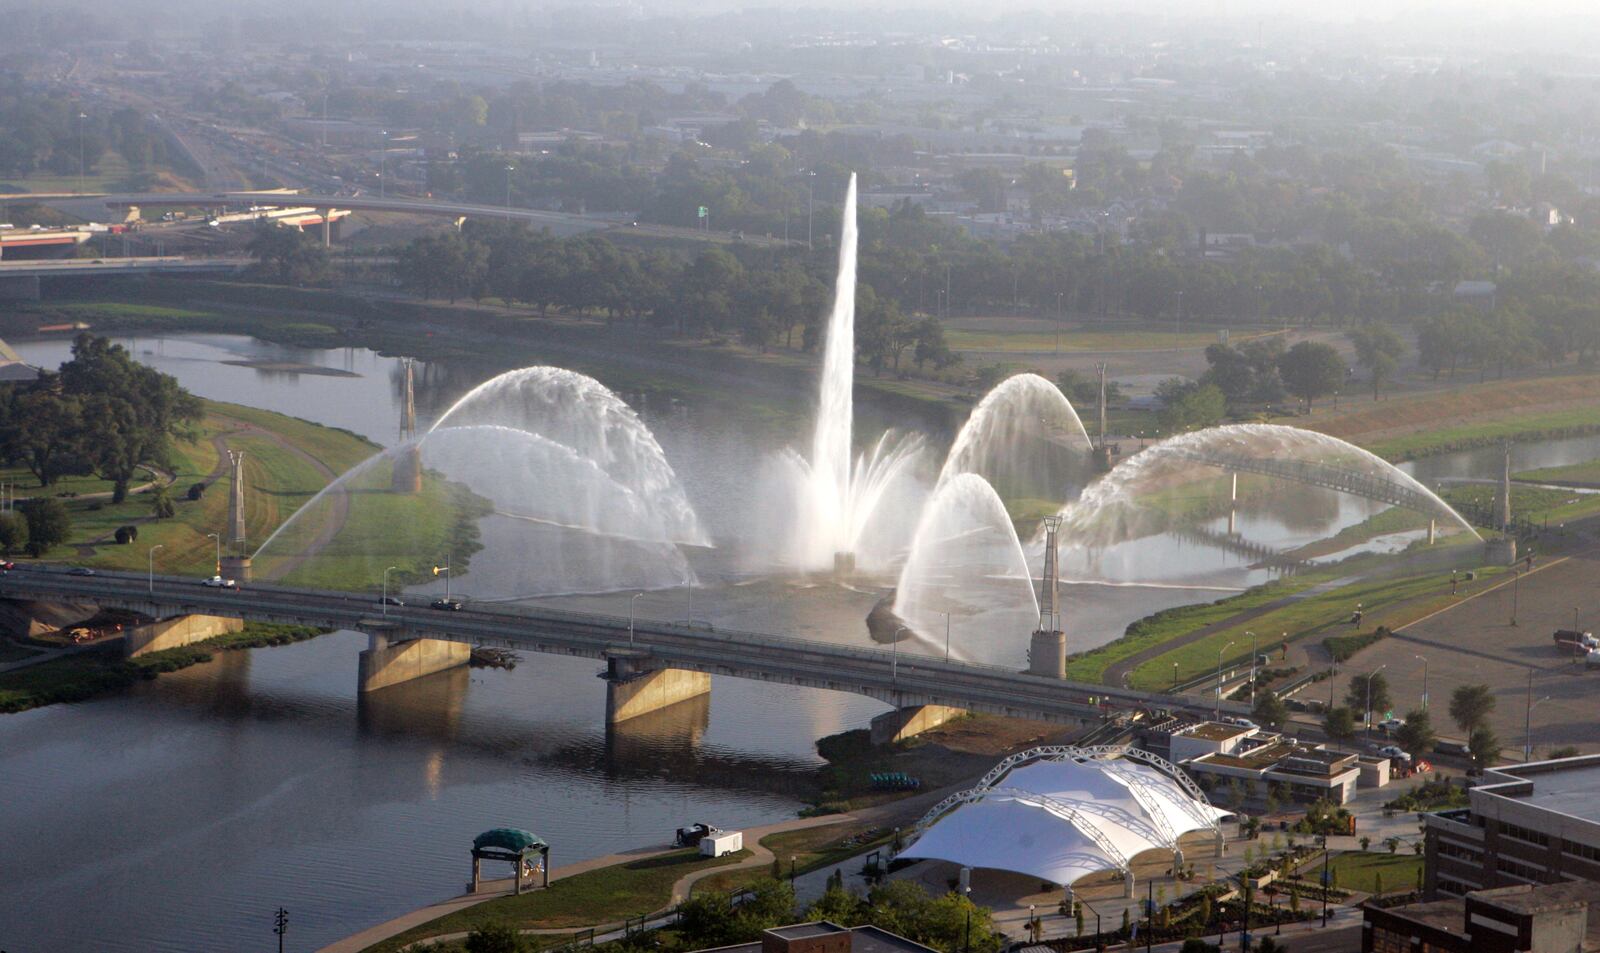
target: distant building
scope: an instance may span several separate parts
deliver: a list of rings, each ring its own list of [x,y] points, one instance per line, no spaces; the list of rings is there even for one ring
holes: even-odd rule
[[[1469,793],[1469,808],[1427,815],[1425,828],[1426,888],[1430,895],[1463,895],[1473,890],[1508,885],[1550,883],[1574,880],[1600,882],[1600,759],[1598,754],[1490,769]]]
[[[1485,310],[1492,311],[1496,306],[1497,285],[1494,281],[1479,280],[1465,280],[1457,282],[1452,293],[1455,300],[1461,303],[1470,304]]]
[[[764,931],[759,941],[718,948],[703,953],[937,953],[933,949],[874,926],[866,925],[848,928],[826,921],[820,921],[773,928]]]
[[[1473,891],[1461,898],[1385,908],[1367,905],[1363,907],[1362,953],[1578,953],[1600,949],[1600,884],[1575,882],[1550,885],[1525,885]]]

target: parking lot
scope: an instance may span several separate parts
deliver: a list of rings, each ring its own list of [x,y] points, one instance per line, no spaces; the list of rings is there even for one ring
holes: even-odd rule
[[[1587,670],[1552,640],[1555,629],[1573,628],[1575,610],[1579,628],[1590,632],[1600,627],[1600,551],[1591,550],[1536,566],[1533,571],[1420,621],[1366,649],[1341,668],[1338,678],[1341,692],[1351,676],[1384,667],[1396,715],[1421,707],[1425,658],[1430,710],[1435,730],[1442,738],[1462,737],[1447,713],[1451,692],[1461,684],[1489,684],[1497,703],[1490,724],[1502,743],[1504,760],[1521,760],[1532,676],[1531,734],[1536,758],[1552,748],[1575,745],[1588,754],[1600,749],[1599,707],[1600,669]],[[1511,624],[1514,599],[1516,626]]]

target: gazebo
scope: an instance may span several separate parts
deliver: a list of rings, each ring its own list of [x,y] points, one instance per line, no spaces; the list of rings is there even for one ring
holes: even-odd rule
[[[481,888],[481,862],[485,860],[508,862],[514,866],[514,894],[521,894],[524,884],[524,879],[531,875],[529,858],[536,853],[540,858],[539,867],[543,875],[542,887],[549,887],[549,846],[539,837],[525,830],[509,828],[496,828],[482,833],[474,838],[472,849],[472,877],[469,891],[476,894]]]

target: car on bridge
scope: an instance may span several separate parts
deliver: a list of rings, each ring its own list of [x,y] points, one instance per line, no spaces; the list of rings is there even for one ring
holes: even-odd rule
[[[0,574],[5,574],[16,568],[15,563],[6,559],[5,561],[0,561]]]
[[[405,603],[401,597],[393,595],[381,597],[380,604],[396,607],[404,607]]]
[[[74,567],[68,570],[68,574],[78,576],[96,576],[96,571],[88,567],[80,567]]]
[[[236,580],[222,577],[218,575],[202,580],[201,585],[213,588],[238,589],[238,585]]]
[[[454,611],[458,611],[463,608],[463,604],[459,599],[449,598],[441,598],[430,602],[430,607],[437,610]]]

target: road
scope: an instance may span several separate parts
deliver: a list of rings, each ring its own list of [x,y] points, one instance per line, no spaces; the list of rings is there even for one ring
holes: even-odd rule
[[[228,273],[240,271],[253,263],[249,258],[207,257],[189,258],[174,256],[149,256],[120,258],[11,261],[0,262],[0,277],[45,277],[99,274],[174,272]]]
[[[601,229],[628,236],[772,247],[787,244],[782,240],[761,236],[737,237],[727,232],[648,224],[623,224],[615,221],[553,211],[409,197],[352,196],[285,191],[220,191],[208,192],[111,193],[92,196],[72,193],[21,193],[0,195],[0,202],[43,202],[97,198],[113,209],[160,207],[204,208],[266,204],[335,208],[369,212],[518,221],[563,237]]]
[[[785,637],[641,620],[631,627],[627,618],[510,605],[476,606],[453,612],[414,606],[393,608],[386,619],[371,595],[253,584],[238,591],[206,589],[194,581],[132,573],[101,573],[90,577],[32,567],[0,578],[0,598],[89,603],[125,609],[160,618],[184,614],[215,614],[252,620],[361,630],[405,638],[432,638],[513,649],[594,658],[629,649],[630,638],[649,659],[646,667],[671,668],[861,694],[901,707],[934,704],[999,715],[1076,725],[1101,721],[1102,707],[1089,701],[1092,695],[1120,711],[1173,706],[1169,697],[1110,687],[1066,682],[1003,668],[875,649],[856,648]],[[1223,703],[1231,713],[1245,714],[1246,705]]]

